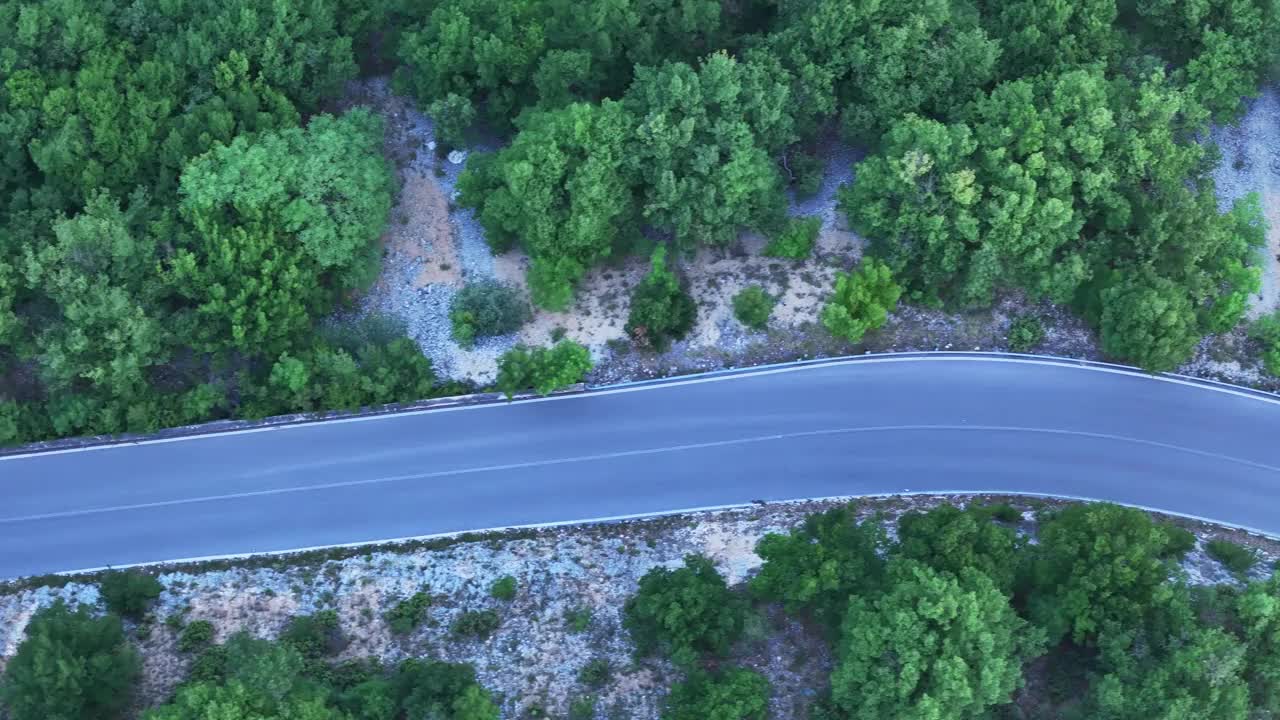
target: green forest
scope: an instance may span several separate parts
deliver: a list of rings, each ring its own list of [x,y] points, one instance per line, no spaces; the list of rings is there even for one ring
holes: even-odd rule
[[[811,192],[822,166],[818,141],[833,129],[869,153],[839,201],[855,230],[872,241],[873,266],[853,270],[823,320],[838,336],[855,341],[898,301],[958,308],[982,307],[1010,287],[1072,308],[1096,328],[1106,354],[1156,371],[1177,366],[1202,336],[1237,326],[1260,279],[1252,259],[1265,231],[1256,199],[1219,214],[1209,173],[1218,153],[1201,143],[1211,122],[1230,122],[1276,68],[1280,50],[1280,0],[599,0],[134,0],[0,0],[0,444],[67,436],[147,431],[210,419],[366,406],[451,392],[400,326],[379,318],[337,327],[327,319],[353,303],[379,273],[381,236],[397,190],[394,170],[383,157],[381,119],[365,109],[335,112],[347,81],[386,74],[435,121],[443,151],[482,129],[505,139],[498,152],[472,154],[460,183],[462,204],[475,209],[495,252],[519,246],[529,254],[531,299],[545,309],[565,308],[585,271],[611,257],[662,245],[675,254],[731,243],[744,228],[776,238],[771,254],[806,253],[813,226],[786,217],[787,192]],[[571,349],[538,356],[539,377],[517,356],[504,386],[548,387],[580,376],[582,357]],[[648,286],[643,325],[659,348],[687,322],[688,303],[662,292],[661,274]]]
[[[1007,505],[942,506],[901,514],[894,525],[851,504],[812,515],[788,533],[765,535],[755,547],[764,564],[749,580],[731,588],[709,558],[690,554],[678,568],[660,564],[643,575],[621,611],[622,629],[637,668],[663,668],[661,720],[767,720],[774,690],[768,677],[744,662],[750,646],[776,627],[761,619],[773,608],[802,625],[804,634],[826,650],[808,704],[810,720],[1258,720],[1280,716],[1280,578],[1260,569],[1256,551],[1220,538],[1203,543],[1208,554],[1232,572],[1235,580],[1217,585],[1191,584],[1180,562],[1198,543],[1193,533],[1132,508],[1101,504],[1040,507],[1030,535],[1023,511]],[[165,618],[188,669],[178,688],[141,713],[142,720],[493,720],[529,698],[503,697],[482,686],[471,666],[417,656],[389,665],[374,658],[335,660],[349,642],[383,623],[398,638],[433,625],[426,613],[436,600],[426,588],[393,604],[382,616],[342,624],[332,608],[292,617],[272,641],[237,632],[216,643],[214,624],[177,613]],[[153,604],[164,588],[154,576],[136,570],[106,573],[98,582],[104,610],[57,601],[36,613],[0,681],[0,701],[12,720],[112,720],[133,715],[141,667],[136,643],[151,636],[160,622]],[[596,704],[622,669],[599,655],[581,667],[566,706],[568,720],[623,719],[637,716]],[[486,639],[501,625],[521,587],[507,575],[491,583],[485,609],[468,609],[444,629],[454,639]],[[582,633],[593,621],[590,613],[564,615],[569,632]],[[567,717],[537,704],[518,716],[530,720]],[[496,671],[519,674],[530,670],[524,658]]]

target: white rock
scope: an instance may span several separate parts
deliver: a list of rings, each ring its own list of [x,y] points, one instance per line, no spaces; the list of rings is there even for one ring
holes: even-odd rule
[[[427,142],[426,147],[428,150],[433,151],[435,150],[437,146],[436,142],[433,140]]]
[[[465,152],[458,150],[453,150],[448,154],[447,158],[450,163],[455,165],[460,164],[465,160],[466,156]]]

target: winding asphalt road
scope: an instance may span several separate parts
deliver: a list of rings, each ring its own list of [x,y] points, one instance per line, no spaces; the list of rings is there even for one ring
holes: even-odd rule
[[[776,499],[910,491],[995,490],[1082,496],[1156,507],[1280,534],[1280,402],[1259,395],[1069,362],[931,355],[844,362],[608,389],[541,400],[419,412],[80,450],[0,458],[0,577],[162,560],[277,550],[494,527],[596,518]]]

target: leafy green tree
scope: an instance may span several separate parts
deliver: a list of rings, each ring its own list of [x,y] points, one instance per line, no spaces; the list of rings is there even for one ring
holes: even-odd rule
[[[137,654],[126,642],[119,619],[113,616],[94,618],[84,606],[72,612],[61,600],[34,615],[26,628],[25,638],[7,664],[0,688],[0,700],[13,720],[106,720],[120,716],[130,703],[133,683],[141,668]]]
[[[691,330],[696,318],[696,306],[693,300],[681,286],[677,276],[666,267],[666,246],[658,246],[652,254],[650,271],[633,291],[625,330],[638,345],[650,347],[657,351],[665,351],[673,340],[681,339]]]
[[[1280,714],[1280,577],[1275,576],[1265,581],[1251,583],[1240,595],[1236,602],[1235,613],[1239,620],[1242,635],[1246,648],[1244,675],[1248,683],[1254,708],[1263,713]]]
[[[750,582],[751,591],[761,598],[784,602],[789,611],[808,610],[832,628],[841,623],[850,595],[871,594],[879,590],[884,578],[884,561],[882,553],[889,542],[877,518],[859,523],[851,507],[840,507],[808,516],[802,526],[787,535],[767,534],[757,543],[756,552],[764,561],[760,571]]]
[[[1221,629],[1200,625],[1186,585],[1167,583],[1156,589],[1140,621],[1127,625],[1108,625],[1099,636],[1099,677],[1092,687],[1090,715],[1111,720],[1137,720],[1141,718],[1217,718],[1243,720],[1249,716],[1249,691],[1241,675],[1245,667],[1246,648],[1232,635]]]
[[[629,599],[624,607],[623,624],[631,636],[638,655],[647,655],[660,650],[679,666],[689,668],[703,655],[724,655],[741,633],[746,607],[742,599],[730,591],[722,577],[708,558],[693,554],[686,556],[684,567],[673,570],[662,567],[654,567],[641,578],[636,594]]]
[[[509,147],[491,155],[473,154],[459,182],[462,204],[476,208],[490,245],[498,252],[510,249],[518,240],[530,256],[529,285],[534,303],[550,310],[563,310],[572,299],[573,287],[588,269],[609,255],[617,244],[631,233],[634,216],[630,185],[624,180],[621,168],[632,120],[619,104],[607,102],[600,105],[574,104],[553,112],[535,113],[522,120],[522,128]]]
[[[518,392],[531,389],[541,395],[547,395],[558,389],[580,382],[593,367],[589,352],[583,345],[563,339],[550,348],[538,348],[530,349],[518,346],[505,353],[499,360],[497,388],[510,398]]]
[[[967,567],[987,574],[998,589],[1007,594],[1012,592],[1023,546],[1013,528],[993,523],[990,511],[982,507],[971,506],[962,510],[950,504],[944,504],[925,512],[909,512],[900,517],[898,523],[898,543],[894,554],[928,565],[936,570],[958,575]]]
[[[1189,357],[1197,341],[1194,310],[1184,292],[1168,279],[1156,277],[1136,277],[1102,291],[1103,312],[1101,322],[1102,346],[1107,353],[1124,358],[1131,358],[1142,367],[1154,371],[1170,370]]]
[[[837,665],[831,677],[833,703],[850,718],[866,719],[892,717],[939,718],[980,718],[993,705],[1005,703],[1022,683],[1021,663],[1039,653],[1044,639],[1012,610],[1007,599],[983,572],[966,567],[958,577],[909,560],[897,560],[890,564],[887,592],[875,598],[851,597],[839,637]]]
[[[769,714],[768,702],[770,691],[769,681],[755,671],[739,668],[731,668],[713,676],[703,672],[695,672],[685,680],[673,685],[666,701],[662,716],[663,720],[764,720]]]
[[[860,341],[866,331],[882,327],[887,320],[888,312],[895,308],[901,293],[901,288],[894,280],[892,272],[887,265],[874,259],[865,259],[853,273],[837,273],[835,291],[822,310],[822,322],[831,333],[852,343]]]
[[[759,286],[754,285],[745,288],[735,295],[732,300],[735,317],[744,325],[755,330],[762,330],[767,326],[769,318],[776,303],[776,299],[769,295]]]
[[[429,104],[427,111],[435,122],[435,129],[443,148],[455,148],[465,145],[465,133],[475,120],[475,110],[469,98],[450,93],[444,97],[434,100]]]
[[[1103,503],[1064,507],[1041,525],[1038,544],[1031,558],[1028,606],[1031,619],[1044,628],[1053,641],[1067,634],[1077,643],[1090,642],[1108,622],[1122,627],[1134,625],[1140,620],[1155,591],[1169,576],[1164,558],[1170,535],[1141,510]]]
[[[472,346],[476,338],[503,335],[514,332],[529,319],[530,313],[527,303],[515,288],[490,280],[466,284],[454,297],[450,311],[450,317],[454,339],[464,347]]]
[[[307,128],[243,137],[190,163],[182,173],[183,211],[197,229],[190,245],[179,249],[171,263],[169,280],[178,294],[198,309],[187,321],[194,346],[213,353],[231,347],[243,352],[279,353],[305,329],[308,315],[326,312],[337,292],[366,285],[376,271],[378,249],[375,241],[383,230],[391,203],[391,174],[381,154],[382,120],[361,109],[337,118],[323,114],[312,119]]]
[[[625,156],[630,186],[640,188],[642,218],[661,232],[669,233],[682,250],[704,244],[725,245],[735,239],[740,228],[766,229],[781,224],[783,206],[777,169],[769,157],[770,143],[787,143],[792,135],[788,107],[789,81],[780,65],[739,62],[720,52],[707,58],[698,69],[677,62],[653,68],[640,67],[622,103],[637,122]]]
[[[392,679],[392,683],[398,706],[405,717],[446,717],[455,720],[497,720],[499,716],[498,708],[476,680],[475,671],[471,666],[431,660],[410,659],[401,663]]]
[[[109,612],[136,620],[143,618],[151,603],[163,592],[163,587],[155,576],[134,570],[109,572],[103,576],[99,586],[100,594]]]
[[[763,254],[769,257],[781,257],[798,260],[806,259],[811,255],[814,244],[819,234],[821,226],[821,217],[791,218],[782,233],[771,240],[764,249]]]

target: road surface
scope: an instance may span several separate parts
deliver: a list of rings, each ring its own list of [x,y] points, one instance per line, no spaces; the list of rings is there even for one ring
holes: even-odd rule
[[[1280,403],[1259,396],[1063,362],[933,356],[831,364],[620,388],[536,401],[469,407],[0,459],[0,577],[214,555],[279,550],[494,527],[605,517],[764,500],[907,491],[1016,491],[1102,498],[1195,515],[1280,534]]]

